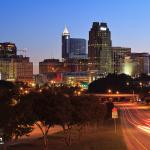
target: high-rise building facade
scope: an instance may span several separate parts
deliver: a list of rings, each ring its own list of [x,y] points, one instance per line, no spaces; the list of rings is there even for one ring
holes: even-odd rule
[[[70,48],[70,34],[66,26],[65,28],[62,35],[62,58],[65,59],[69,58]]]
[[[31,82],[33,79],[33,63],[29,61],[29,58],[27,57],[20,56],[16,56],[14,57],[0,58],[0,69],[1,79],[4,80],[14,81]]]
[[[64,67],[65,67],[67,72],[84,72],[88,70],[88,59],[79,59],[73,58],[75,59],[71,58],[73,59],[69,59],[65,61],[64,62]]]
[[[31,62],[29,57],[24,57],[20,55],[16,56],[18,57],[12,59],[13,61],[14,66],[15,78],[14,77],[15,81],[29,82],[32,82],[33,80],[33,63]]]
[[[59,61],[59,59],[45,59],[45,60],[39,63],[39,73],[42,74],[46,74],[50,73],[55,72],[55,73],[64,71],[64,63]]]
[[[17,55],[17,48],[15,44],[13,43],[7,42],[5,43],[0,43],[0,80],[20,81],[25,82],[31,82],[33,79],[33,64],[34,63],[30,62],[29,57],[24,57],[21,55]]]
[[[86,40],[85,39],[75,38],[70,38],[70,49],[69,58],[84,59],[88,58],[87,57],[86,52]]]
[[[8,42],[4,43],[0,43],[0,57],[12,57],[17,55],[17,49],[15,44],[13,43]]]
[[[125,58],[121,66],[122,66],[120,71],[122,71],[119,73],[124,74],[135,77],[135,75],[137,72],[138,68],[137,67],[137,63],[132,60],[130,56],[129,57],[125,57]]]
[[[76,59],[74,58],[79,59],[85,59],[87,58],[86,51],[86,41],[85,39],[77,38],[70,38],[70,34],[66,26],[62,35],[62,58],[65,59],[73,59],[71,58]]]
[[[131,56],[131,48],[119,47],[112,47],[113,58],[113,62],[114,68],[113,66],[114,72],[114,73],[118,74],[122,73],[124,64],[128,57],[129,59]]]
[[[13,64],[11,60],[11,58],[0,58],[0,73],[1,77],[0,80],[14,80],[14,76],[15,72],[14,74]]]
[[[88,50],[89,65],[89,69],[92,70],[98,70],[100,74],[106,75],[104,74],[112,73],[113,71],[112,50],[111,48],[112,44],[111,37],[111,33],[106,23],[104,23],[94,22],[92,27],[90,31],[89,32]]]
[[[134,63],[135,61],[137,70],[135,74],[137,76],[144,73],[145,74],[149,74],[150,70],[149,69],[149,53],[132,53],[131,58],[133,61]]]

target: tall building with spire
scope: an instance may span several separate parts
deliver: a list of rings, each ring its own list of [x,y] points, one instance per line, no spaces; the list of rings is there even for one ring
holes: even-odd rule
[[[111,33],[106,23],[93,22],[93,24],[91,30],[89,32],[88,50],[89,65],[89,69],[91,70],[95,70],[99,72],[99,73],[103,75],[108,75],[106,74],[114,72],[113,71],[112,51],[111,49],[112,45],[111,37]]]
[[[71,39],[70,34],[66,26],[65,27],[65,28],[62,34],[62,58],[66,60],[67,59],[85,59],[87,58],[86,51],[86,40],[81,38],[72,38]]]
[[[70,47],[70,34],[66,26],[65,27],[65,28],[62,34],[62,57],[63,59],[67,59],[69,57]]]

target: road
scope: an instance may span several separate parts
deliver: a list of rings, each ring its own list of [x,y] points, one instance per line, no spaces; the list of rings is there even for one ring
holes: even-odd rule
[[[39,129],[35,124],[34,129],[29,135],[30,136],[24,136],[20,138],[22,139],[35,139],[43,136],[42,135],[42,134],[40,129]],[[62,127],[58,126],[53,126],[55,127],[51,127],[49,130],[49,134],[47,135],[51,135],[55,133],[60,132],[62,131]]]
[[[141,106],[136,104],[130,103],[124,103],[120,104],[115,104],[120,108],[121,112],[121,120],[122,128],[124,139],[126,143],[127,149],[130,150],[150,150],[150,107],[146,106]]]
[[[41,137],[42,137],[42,134],[40,129],[35,125],[34,126],[34,130],[28,135],[30,136],[23,136],[17,141],[10,142],[12,143],[9,145],[16,145],[22,143],[27,143],[32,142],[32,141]],[[63,131],[62,128],[62,127],[56,125],[56,126],[50,128],[49,131],[48,135],[50,135]]]

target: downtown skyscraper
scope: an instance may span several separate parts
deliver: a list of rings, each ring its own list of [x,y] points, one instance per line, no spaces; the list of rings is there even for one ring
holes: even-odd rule
[[[86,52],[86,40],[81,38],[72,38],[71,39],[70,34],[66,26],[62,34],[62,58],[66,60],[67,59],[85,59],[87,57]]]
[[[70,46],[70,34],[66,26],[65,27],[65,28],[62,35],[62,58],[64,59],[69,58]]]
[[[89,69],[94,71],[98,71],[100,75],[106,75],[113,72],[113,67],[112,52],[112,48],[111,50],[112,44],[111,37],[111,33],[106,23],[93,22],[93,24],[91,30],[89,32],[88,50],[89,65]]]

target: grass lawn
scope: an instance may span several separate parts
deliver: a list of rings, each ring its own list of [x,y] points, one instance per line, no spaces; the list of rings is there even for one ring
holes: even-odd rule
[[[119,123],[118,122],[117,133],[114,132],[114,128],[113,124],[108,126],[109,125],[106,125],[102,127],[97,128],[95,127],[88,127],[83,133],[83,138],[82,136],[80,143],[78,140],[78,136],[77,132],[74,132],[73,135],[73,141],[71,146],[69,147],[66,146],[64,142],[63,134],[61,133],[59,133],[49,136],[49,150],[126,150],[126,147],[123,140],[122,134]],[[14,146],[9,148],[9,150],[42,150],[42,138],[31,141],[28,141],[25,143]],[[111,121],[110,125],[112,123]]]

